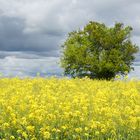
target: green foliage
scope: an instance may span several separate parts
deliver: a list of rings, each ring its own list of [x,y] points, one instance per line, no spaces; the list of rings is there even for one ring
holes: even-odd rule
[[[135,58],[135,53],[139,52],[138,51],[138,46],[132,43],[130,39],[131,35],[132,28],[130,26],[124,27],[125,26],[121,23],[117,23],[112,27],[108,27],[104,24],[103,24],[96,22],[92,22],[92,21],[84,27],[84,29],[76,31],[69,33],[68,37],[62,46],[63,50],[63,54],[61,57],[61,65],[64,69],[64,74],[66,75],[70,75],[73,77],[84,77],[86,76],[90,78],[105,79],[109,80],[115,77],[115,75],[125,75],[126,71],[129,72],[133,69],[132,64]]]

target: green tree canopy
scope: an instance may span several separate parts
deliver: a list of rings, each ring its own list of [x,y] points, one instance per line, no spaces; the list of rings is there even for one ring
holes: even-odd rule
[[[132,27],[128,26],[126,27],[121,23],[117,23],[112,27],[108,27],[104,24],[98,23],[99,22],[94,22],[90,21],[83,29],[69,33],[68,37],[62,46],[63,50],[63,53],[61,57],[61,65],[64,69],[64,74],[66,75],[70,75],[73,77],[81,77],[88,76],[89,78],[106,79],[108,80],[115,77],[117,75],[123,75],[127,72],[129,72],[133,69],[132,64],[135,58],[135,53],[139,52],[138,51],[138,46],[132,43],[131,38],[130,40],[131,36]]]

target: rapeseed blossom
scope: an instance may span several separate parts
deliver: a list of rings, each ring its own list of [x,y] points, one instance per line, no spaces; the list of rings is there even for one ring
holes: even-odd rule
[[[14,78],[10,79],[6,78],[0,79],[0,139],[5,140],[24,140],[61,140],[65,139],[74,140],[104,140],[102,139],[111,140],[140,140],[140,81],[135,80],[113,81],[105,81],[91,80],[87,78],[81,79],[70,79],[62,78],[64,79],[51,78],[45,79],[37,77],[38,78],[32,79],[27,78],[25,79]]]

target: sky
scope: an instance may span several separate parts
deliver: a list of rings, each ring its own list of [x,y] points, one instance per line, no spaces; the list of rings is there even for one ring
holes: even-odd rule
[[[104,23],[108,26],[113,26],[117,22],[122,22],[125,26],[129,25],[133,27],[132,40],[134,44],[140,45],[140,5],[140,0],[0,0],[0,73],[4,76],[34,76],[38,73],[43,76],[52,75],[62,75],[63,70],[60,66],[59,62],[61,54],[61,46],[67,37],[67,34],[72,31],[81,28],[86,25],[90,21],[95,21],[99,22]],[[129,76],[140,78],[140,52],[139,52],[134,63],[135,71],[131,72]]]

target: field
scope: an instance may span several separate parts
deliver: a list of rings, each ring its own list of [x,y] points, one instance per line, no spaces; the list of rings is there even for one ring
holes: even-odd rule
[[[65,79],[50,78],[46,79],[40,78],[30,79],[26,78],[26,79],[13,78],[9,79],[8,78],[0,79],[0,139],[3,140],[47,140],[140,140],[140,81],[135,80],[125,81],[101,81],[86,79]]]

